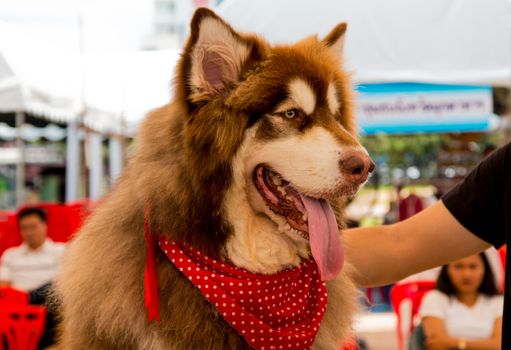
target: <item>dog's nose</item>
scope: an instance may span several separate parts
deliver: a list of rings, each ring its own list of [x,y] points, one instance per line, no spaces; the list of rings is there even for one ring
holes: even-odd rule
[[[368,177],[369,173],[373,172],[375,165],[373,161],[365,154],[357,151],[354,151],[343,155],[340,161],[340,167],[341,171],[344,175],[348,181],[358,185],[366,181]]]

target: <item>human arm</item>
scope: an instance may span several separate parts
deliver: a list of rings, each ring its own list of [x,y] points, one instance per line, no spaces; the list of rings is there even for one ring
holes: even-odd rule
[[[359,286],[371,286],[380,285],[399,280],[410,274],[482,251],[490,246],[488,241],[497,247],[505,243],[505,236],[508,214],[511,204],[511,143],[508,143],[486,158],[458,185],[433,206],[402,222],[393,225],[349,230],[344,232],[346,254],[346,258],[354,267],[353,279]]]
[[[492,335],[489,339],[467,340],[448,336],[445,327],[444,320],[440,318],[431,316],[427,316],[422,319],[422,325],[426,339],[425,343],[428,350],[454,350],[461,349],[464,344],[466,350],[501,350],[501,340],[502,318],[500,317],[495,320]]]
[[[402,279],[407,276],[487,249],[491,245],[473,234],[461,225],[445,206],[441,200],[439,202],[406,220],[392,225],[360,228],[345,230],[343,234],[346,258],[354,267],[352,277],[356,284],[362,287],[370,287],[388,284]]]

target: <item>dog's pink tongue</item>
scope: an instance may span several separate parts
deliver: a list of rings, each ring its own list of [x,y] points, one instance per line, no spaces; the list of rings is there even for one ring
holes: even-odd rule
[[[329,280],[334,278],[341,271],[344,261],[344,252],[335,216],[329,202],[323,199],[316,200],[305,196],[300,196],[307,210],[310,245],[313,257],[317,264],[321,275],[322,280]]]

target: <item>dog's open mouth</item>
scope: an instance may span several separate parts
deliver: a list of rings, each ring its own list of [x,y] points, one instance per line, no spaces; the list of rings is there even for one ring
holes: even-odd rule
[[[258,190],[270,209],[275,213],[286,218],[289,225],[300,233],[305,239],[309,239],[308,230],[307,212],[299,192],[277,173],[261,165],[255,169],[254,176],[254,182]]]
[[[311,252],[317,264],[323,280],[327,280],[336,276],[342,268],[344,259],[343,249],[339,235],[339,231],[334,212],[327,200],[312,198],[301,193],[279,174],[263,165],[259,165],[254,169],[253,180],[255,185],[270,210],[276,214],[286,219],[287,223],[302,237],[309,240]]]

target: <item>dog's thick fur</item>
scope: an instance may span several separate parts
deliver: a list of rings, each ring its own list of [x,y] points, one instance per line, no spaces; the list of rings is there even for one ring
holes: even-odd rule
[[[64,349],[150,349],[154,350],[227,349],[249,349],[247,344],[160,251],[156,254],[161,322],[148,323],[144,300],[144,270],[146,258],[144,231],[144,206],[149,205],[151,231],[163,233],[175,241],[186,242],[213,257],[224,259],[253,272],[272,273],[298,264],[310,255],[307,241],[295,235],[285,220],[267,208],[252,181],[256,164],[269,163],[308,196],[329,198],[342,223],[342,207],[354,191],[339,174],[337,158],[346,150],[365,152],[357,142],[348,76],[341,70],[342,43],[346,25],[341,23],[324,39],[308,38],[294,45],[273,47],[257,36],[239,34],[208,9],[199,9],[192,20],[190,37],[177,70],[174,99],[171,103],[150,113],[142,126],[136,142],[136,151],[114,189],[102,202],[67,249],[61,274],[57,282],[56,294],[62,306],[62,317],[60,347]],[[357,290],[349,280],[349,264],[345,264],[343,272],[335,279],[328,282],[328,307],[314,344],[314,349],[339,349],[342,340],[349,336],[351,320],[356,307]]]

